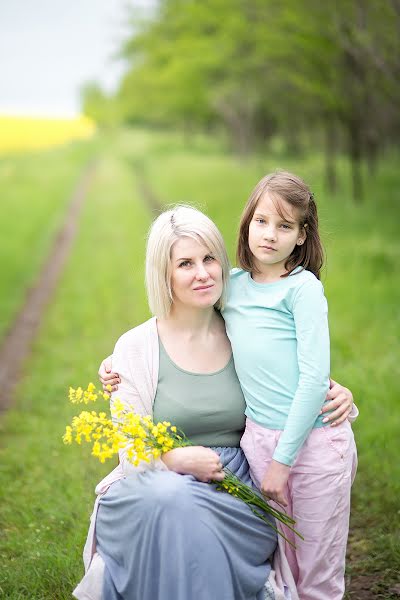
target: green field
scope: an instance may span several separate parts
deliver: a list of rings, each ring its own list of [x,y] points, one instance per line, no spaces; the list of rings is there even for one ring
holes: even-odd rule
[[[0,255],[2,259],[2,276],[0,280],[0,340],[23,301],[25,292],[33,282],[38,271],[49,251],[55,234],[61,225],[67,202],[73,191],[82,168],[91,157],[94,149],[93,143],[71,144],[56,150],[20,155],[0,155],[0,185],[2,192],[1,202],[2,216],[0,220]]]
[[[361,415],[354,427],[359,451],[359,469],[353,493],[351,561],[348,567],[350,576],[366,576],[378,599],[397,597],[389,591],[397,580],[400,567],[398,508],[400,473],[397,460],[399,422],[396,386],[400,373],[396,360],[399,350],[399,292],[396,279],[400,250],[397,232],[400,213],[396,197],[400,182],[395,156],[389,156],[368,186],[368,198],[362,207],[354,207],[350,200],[347,164],[340,164],[343,183],[341,193],[332,198],[323,191],[323,162],[317,155],[295,161],[279,154],[256,156],[243,163],[223,153],[219,143],[198,137],[186,148],[178,135],[126,131],[109,137],[43,154],[4,159],[0,164],[0,181],[6,181],[7,220],[0,236],[0,255],[7,257],[1,285],[1,336],[21,302],[25,290],[45,256],[80,171],[91,155],[98,157],[98,165],[82,215],[76,243],[54,299],[46,315],[17,394],[15,407],[1,418],[0,537],[0,597],[11,599],[67,599],[82,574],[81,554],[93,500],[95,483],[115,465],[100,466],[78,447],[63,447],[60,436],[74,411],[66,401],[66,388],[95,380],[99,360],[111,351],[116,337],[148,316],[143,284],[144,242],[151,215],[139,187],[139,175],[162,203],[188,202],[205,209],[216,221],[223,233],[233,260],[238,217],[250,191],[261,175],[276,168],[293,169],[309,181],[320,206],[321,226],[328,255],[328,266],[322,275],[329,302],[332,345],[332,376],[353,390]],[[362,593],[348,598],[363,598]]]

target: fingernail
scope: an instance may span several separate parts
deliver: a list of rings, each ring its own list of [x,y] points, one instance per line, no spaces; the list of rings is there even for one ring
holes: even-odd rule
[[[337,425],[337,424],[335,421],[333,424],[332,422],[332,427],[338,426]]]
[[[324,423],[328,422],[330,420],[328,419],[330,418],[326,417],[321,421]]]

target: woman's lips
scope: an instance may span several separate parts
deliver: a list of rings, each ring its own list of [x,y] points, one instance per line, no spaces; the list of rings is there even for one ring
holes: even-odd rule
[[[194,288],[194,291],[199,291],[209,289],[213,287],[213,284],[209,284],[211,285],[201,286]]]

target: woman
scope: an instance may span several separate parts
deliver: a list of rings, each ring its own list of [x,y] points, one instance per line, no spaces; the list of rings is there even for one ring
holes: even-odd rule
[[[216,492],[213,486],[203,484],[209,480],[222,478],[221,468],[226,465],[249,484],[248,465],[238,445],[244,425],[244,401],[234,370],[230,346],[222,319],[216,310],[224,307],[229,267],[223,241],[216,227],[205,215],[189,207],[178,207],[161,215],[154,223],[149,236],[146,261],[146,279],[150,308],[157,317],[128,332],[117,343],[113,357],[113,367],[119,375],[118,396],[134,410],[143,414],[153,413],[154,420],[168,420],[181,427],[196,446],[169,452],[142,473],[132,467],[121,451],[120,464],[97,488],[99,495],[86,548],[86,567],[93,552],[93,530],[96,523],[97,551],[85,578],[74,594],[79,598],[97,597],[92,590],[104,581],[103,600],[118,598],[173,598],[177,600],[191,598],[262,599],[265,582],[270,572],[269,559],[276,545],[275,534],[244,505],[230,496]],[[334,404],[342,402],[339,412],[346,414],[352,397],[344,388],[336,386]],[[171,545],[179,552],[171,554]],[[92,595],[84,595],[88,587]]]
[[[161,214],[152,226],[148,240],[146,263],[146,281],[150,307],[156,317],[124,334],[117,343],[113,355],[113,363],[120,377],[118,397],[131,409],[142,414],[153,414],[154,421],[167,420],[180,427],[193,442],[193,447],[175,449],[165,454],[150,467],[135,468],[128,463],[124,450],[120,454],[120,465],[98,486],[99,498],[96,505],[87,548],[92,556],[94,539],[97,551],[95,561],[74,593],[78,599],[94,597],[94,587],[101,581],[103,600],[125,599],[222,600],[263,600],[265,583],[271,571],[270,558],[276,547],[275,531],[254,515],[249,507],[234,497],[218,491],[208,480],[223,480],[222,468],[226,466],[247,483],[251,484],[247,462],[239,445],[244,426],[244,399],[235,373],[232,355],[223,320],[218,311],[224,305],[229,274],[229,264],[222,238],[216,226],[203,213],[188,207],[179,207]]]

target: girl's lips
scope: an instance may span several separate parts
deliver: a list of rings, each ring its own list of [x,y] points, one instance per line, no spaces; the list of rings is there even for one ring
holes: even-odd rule
[[[272,251],[277,251],[277,249],[270,246],[261,246],[262,249]]]

